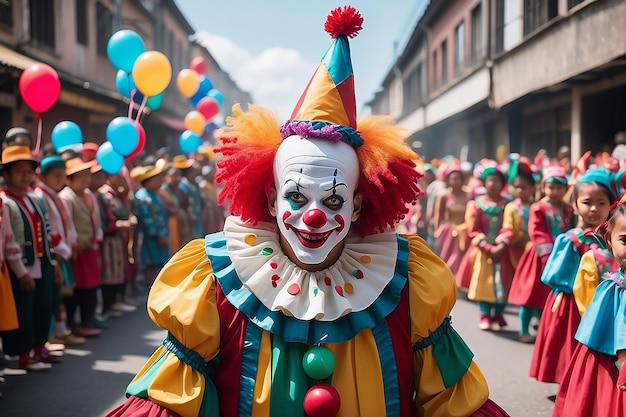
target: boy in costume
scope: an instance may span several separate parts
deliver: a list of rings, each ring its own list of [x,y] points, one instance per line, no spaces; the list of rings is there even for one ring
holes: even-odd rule
[[[402,131],[385,117],[370,117],[357,125],[353,78],[348,42],[361,28],[362,18],[354,8],[347,6],[333,10],[324,27],[335,40],[292,113],[292,119],[281,127],[268,111],[251,104],[247,113],[237,106],[218,136],[223,143],[216,181],[225,183],[219,202],[229,201],[230,217],[225,221],[224,231],[191,242],[170,260],[153,285],[148,301],[150,318],[170,333],[127,389],[129,400],[108,415],[113,416],[426,416],[507,416],[505,412],[490,400],[486,381],[473,361],[471,351],[451,326],[449,314],[456,300],[456,287],[450,270],[418,236],[398,236],[392,229],[406,212],[406,204],[417,200],[419,175],[414,169],[415,154],[402,143]]]

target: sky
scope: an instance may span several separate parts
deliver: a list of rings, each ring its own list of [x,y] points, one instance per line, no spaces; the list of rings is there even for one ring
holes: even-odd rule
[[[326,0],[174,0],[195,31],[198,41],[207,48],[223,70],[227,72],[241,89],[251,93],[254,103],[274,110],[281,120],[288,119],[295,105],[327,49],[331,46],[332,40],[322,27],[331,9],[348,4],[359,10],[364,19],[363,28],[357,37],[350,40],[350,44],[357,102],[357,118],[366,111],[365,104],[373,98],[391,67],[395,55],[394,43],[404,46],[428,0],[353,0],[349,3]]]

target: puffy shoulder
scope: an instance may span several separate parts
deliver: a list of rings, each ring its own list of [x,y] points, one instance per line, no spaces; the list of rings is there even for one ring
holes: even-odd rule
[[[409,245],[408,274],[410,307],[411,313],[413,344],[417,340],[426,337],[439,326],[450,313],[456,301],[457,292],[453,274],[444,261],[436,255],[423,239],[419,236],[409,235],[407,238]]]
[[[148,300],[148,311],[151,318],[157,325],[167,330],[186,346],[206,358],[216,351],[219,345],[220,323],[216,303],[216,291],[213,270],[206,253],[203,239],[196,239],[189,243],[173,256],[160,272],[151,289]]]

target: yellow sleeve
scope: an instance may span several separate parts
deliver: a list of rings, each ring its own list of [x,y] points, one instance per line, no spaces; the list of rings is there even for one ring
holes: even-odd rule
[[[489,395],[486,381],[479,368],[471,359],[471,353],[458,334],[450,327],[442,338],[436,343],[438,352],[433,345],[414,350],[414,365],[417,415],[425,415],[434,417],[455,416],[469,416],[485,403]],[[453,274],[444,262],[432,252],[424,240],[417,236],[407,236],[409,244],[409,293],[411,316],[411,341],[414,345],[434,335],[449,315],[456,301],[456,287]],[[452,364],[466,364],[460,371],[460,375],[452,384],[444,382],[449,369],[445,369]],[[466,352],[470,353],[466,361],[460,357]]]
[[[580,262],[573,287],[573,293],[575,301],[581,316],[585,313],[595,293],[596,288],[600,282],[599,272],[593,251],[588,251],[583,254]]]
[[[174,339],[173,345],[184,345],[181,350],[166,344],[159,347],[126,389],[128,394],[146,398],[181,415],[199,415],[201,409],[218,409],[216,390],[212,381],[195,368],[178,357],[183,351],[192,356],[200,355],[201,362],[208,362],[218,354],[220,343],[220,323],[216,303],[215,285],[212,267],[205,252],[204,241],[199,239],[191,242],[174,255],[161,271],[151,289],[148,299],[148,312],[151,319],[160,327],[167,330]]]

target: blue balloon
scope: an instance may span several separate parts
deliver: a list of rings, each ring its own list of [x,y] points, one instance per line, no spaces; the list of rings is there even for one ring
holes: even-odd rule
[[[202,145],[202,138],[193,132],[189,130],[184,130],[179,137],[179,145],[183,153],[188,154],[196,152],[199,146]]]
[[[196,107],[198,103],[202,98],[206,97],[209,92],[213,87],[212,81],[204,75],[200,75],[199,80],[199,85],[198,89],[194,95],[190,97],[190,101],[194,108]]]
[[[107,174],[113,175],[119,172],[122,168],[124,164],[124,157],[115,151],[113,147],[112,143],[107,141],[100,145],[96,153],[96,159],[98,163]]]
[[[116,87],[118,92],[126,98],[130,98],[132,90],[136,90],[136,87],[133,78],[132,80],[132,75],[123,70],[119,69],[116,75]],[[135,98],[132,99],[135,100]]]
[[[156,110],[162,105],[164,98],[164,92],[163,92],[154,96],[148,97],[148,98],[146,102],[146,107],[150,108],[152,111]]]
[[[224,101],[224,97],[221,91],[213,88],[207,93],[207,96],[210,97],[214,98],[218,103],[220,107],[223,105]]]
[[[83,136],[81,128],[73,121],[61,121],[52,129],[51,136],[51,141],[55,150],[59,153],[75,145],[83,143]]]
[[[116,152],[122,156],[126,156],[132,153],[136,148],[139,142],[139,133],[132,120],[127,117],[120,116],[113,119],[108,125],[106,129],[106,137],[113,147]]]
[[[128,73],[132,72],[133,66],[137,58],[146,51],[145,43],[139,34],[131,30],[124,29],[116,32],[109,38],[107,46],[107,52],[109,59],[115,68],[123,70]]]

